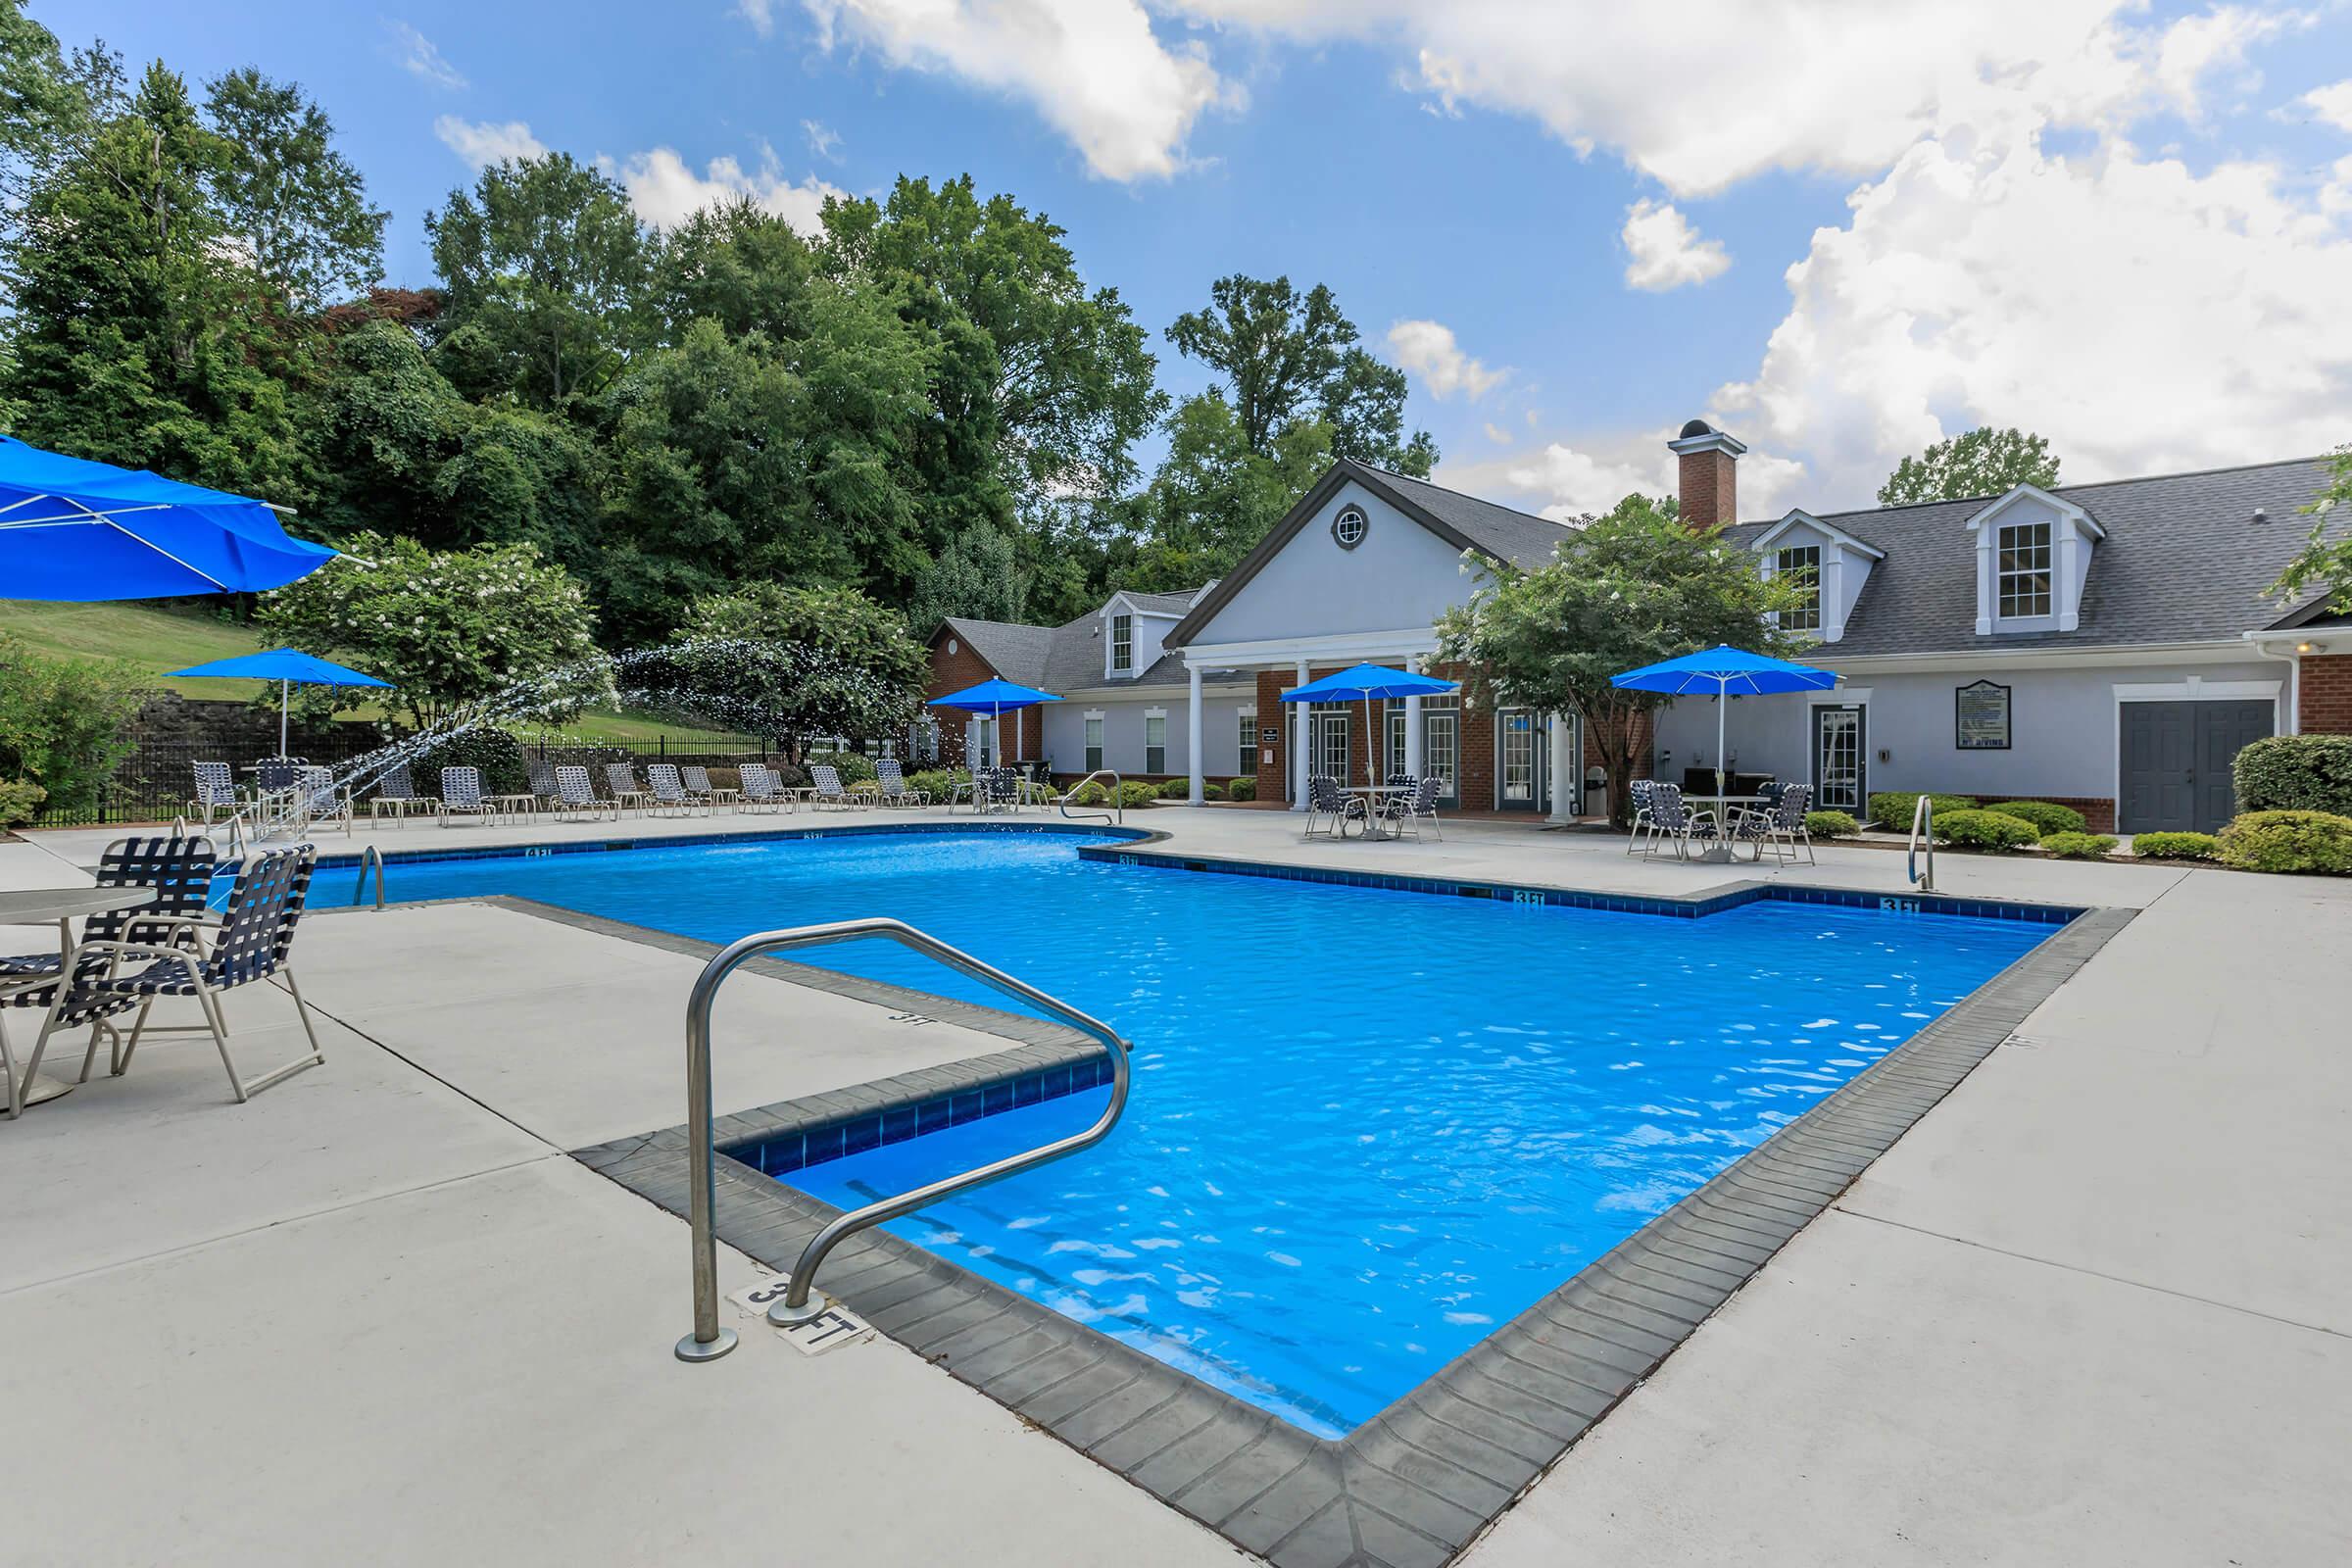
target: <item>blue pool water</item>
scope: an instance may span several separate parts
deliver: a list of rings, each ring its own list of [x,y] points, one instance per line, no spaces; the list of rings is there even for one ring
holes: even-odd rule
[[[758,929],[876,913],[905,919],[1102,1017],[1134,1041],[1135,1084],[1126,1117],[1104,1145],[895,1223],[903,1235],[1321,1435],[1344,1435],[1606,1250],[2050,934],[2049,925],[1763,901],[1696,920],[1081,861],[1071,836],[970,832],[890,835],[392,865],[387,891],[399,901],[501,891],[718,943]],[[1100,1088],[796,1172],[792,1184],[846,1206],[1076,1129],[1100,1112]],[[859,943],[805,956],[829,967],[995,1004],[1002,1000],[889,944]],[[717,1076],[731,1054],[790,1044],[726,1038],[722,1008]],[[321,891],[339,897],[344,874],[325,872]]]

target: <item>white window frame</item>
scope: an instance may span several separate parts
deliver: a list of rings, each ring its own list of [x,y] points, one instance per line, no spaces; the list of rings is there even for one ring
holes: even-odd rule
[[[1994,540],[1993,615],[1996,623],[2046,622],[2055,615],[2060,595],[2057,524],[2049,519],[2032,519],[2015,523],[1996,523]],[[2008,564],[2015,548],[2034,549],[2033,544],[2013,548],[2010,535],[2028,535],[2037,530],[2039,534],[2040,566],[2013,566]],[[2024,583],[2037,576],[2042,580],[2040,608],[2011,609],[2009,585],[2014,581]]]
[[[1133,642],[1134,620],[1132,613],[1122,612],[1112,614],[1109,650],[1110,671],[1115,674],[1132,674],[1134,662],[1134,649]]]
[[[1148,774],[1166,774],[1166,753],[1167,713],[1165,710],[1148,710],[1144,717],[1144,772]]]
[[[1098,710],[1083,714],[1083,757],[1086,771],[1090,773],[1102,769],[1104,763],[1104,742],[1105,714]]]
[[[1258,768],[1259,742],[1257,736],[1257,715],[1254,708],[1243,708],[1236,712],[1238,741],[1236,776],[1256,776]]]
[[[1777,550],[1773,558],[1773,573],[1775,577],[1804,573],[1811,601],[1807,608],[1775,612],[1778,623],[1785,630],[1820,632],[1823,627],[1823,547],[1817,544],[1786,546]]]

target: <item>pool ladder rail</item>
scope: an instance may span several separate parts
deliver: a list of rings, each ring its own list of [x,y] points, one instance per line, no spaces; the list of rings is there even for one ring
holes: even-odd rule
[[[1113,769],[1100,768],[1091,772],[1073,785],[1058,798],[1061,814],[1075,820],[1096,816],[1112,825],[1123,825],[1123,786],[1120,775]],[[1106,812],[1073,813],[1070,809],[1072,797],[1088,783],[1105,777],[1110,780],[1109,803],[1112,810]]]
[[[895,918],[867,917],[753,934],[736,941],[710,959],[692,987],[686,1008],[689,1217],[692,1226],[694,1331],[676,1343],[675,1356],[687,1362],[714,1361],[738,1344],[737,1331],[720,1325],[714,1225],[714,1153],[710,1014],[719,987],[747,960],[766,954],[875,937],[889,939],[1047,1013],[1102,1044],[1113,1065],[1109,1101],[1096,1122],[1076,1134],[840,1214],[809,1240],[791,1270],[787,1295],[766,1311],[769,1321],[781,1327],[808,1321],[825,1311],[822,1298],[811,1297],[812,1277],[834,1247],[852,1235],[953,1195],[1090,1148],[1109,1133],[1123,1112],[1130,1087],[1129,1045],[1113,1029],[1074,1007]]]
[[[1923,792],[1916,800],[1907,852],[1907,878],[1919,891],[1934,892],[1934,851],[1933,824],[1934,810],[1931,797]],[[1925,851],[1925,866],[1922,870],[1921,858],[1923,844]]]

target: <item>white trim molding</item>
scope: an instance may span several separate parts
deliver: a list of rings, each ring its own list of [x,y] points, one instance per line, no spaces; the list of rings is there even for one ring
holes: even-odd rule
[[[1433,656],[1438,650],[1438,637],[1432,626],[1290,638],[1196,645],[1182,650],[1186,665],[1214,671],[1253,665],[1279,666],[1304,663],[1349,663],[1384,659],[1402,659]]]
[[[2281,681],[2214,681],[2198,675],[2191,675],[2180,681],[2148,683],[2114,683],[2113,688],[2116,702],[2170,701],[2277,701],[2282,689]]]

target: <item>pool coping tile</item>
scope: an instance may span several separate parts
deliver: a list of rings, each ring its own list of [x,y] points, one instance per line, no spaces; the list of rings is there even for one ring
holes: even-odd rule
[[[1986,1056],[2136,914],[2129,908],[2077,908],[1920,896],[1897,904],[1922,912],[1974,912],[2049,924],[2050,934],[1957,1004],[1343,1439],[1324,1440],[889,1233],[870,1229],[843,1242],[829,1262],[823,1293],[866,1316],[893,1339],[1276,1568],[1436,1568],[1452,1560]],[[956,1023],[1014,1042],[1005,1052],[728,1116],[715,1177],[718,1239],[780,1271],[839,1210],[774,1180],[733,1153],[865,1116],[1019,1084],[1102,1058],[1102,1046],[1058,1025],[785,961],[756,958],[750,966],[796,983]],[[1701,916],[1761,899],[1882,907],[1880,896],[1750,881],[1673,900],[1477,884],[1485,898],[1538,892],[1547,904]],[[686,1212],[686,1143],[679,1126],[572,1151],[573,1157],[674,1214]],[[470,899],[682,954],[709,957],[718,947],[508,896]],[[1346,875],[1113,847],[1080,847],[1086,858],[1214,872],[1346,882]],[[1373,885],[1439,894],[1463,890],[1443,879],[1381,877]]]

